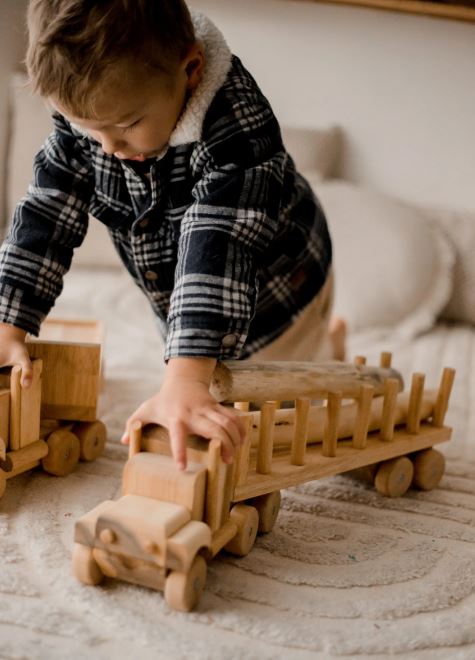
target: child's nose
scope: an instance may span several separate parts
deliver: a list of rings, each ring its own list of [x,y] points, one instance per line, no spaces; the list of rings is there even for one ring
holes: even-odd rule
[[[126,146],[126,142],[121,139],[116,139],[112,137],[108,136],[101,136],[101,143],[103,151],[107,154],[112,155],[116,152],[122,150]]]

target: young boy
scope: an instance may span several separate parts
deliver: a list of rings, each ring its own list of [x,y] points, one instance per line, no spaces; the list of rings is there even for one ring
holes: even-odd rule
[[[324,214],[305,180],[298,174],[283,145],[279,126],[265,97],[239,59],[231,54],[219,30],[201,14],[191,17],[183,0],[31,0],[28,17],[29,32],[28,71],[33,88],[49,101],[53,109],[54,131],[34,160],[34,182],[16,208],[12,226],[0,252],[0,365],[21,364],[26,387],[31,377],[31,366],[24,343],[26,333],[36,334],[61,291],[63,276],[70,267],[73,251],[86,236],[88,212],[106,225],[128,272],[148,298],[166,341],[166,376],[160,390],[141,405],[129,419],[122,441],[127,443],[130,424],[136,420],[159,423],[169,429],[173,454],[180,469],[186,466],[185,439],[189,432],[221,441],[223,461],[231,462],[234,449],[242,440],[243,427],[234,410],[217,404],[208,391],[216,360],[250,358],[311,359],[326,332],[331,299],[331,245]]]

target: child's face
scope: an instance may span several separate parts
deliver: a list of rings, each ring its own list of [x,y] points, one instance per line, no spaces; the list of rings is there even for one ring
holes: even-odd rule
[[[139,67],[132,62],[125,62],[116,73],[113,82],[107,86],[107,92],[100,93],[95,106],[97,118],[93,120],[72,116],[61,108],[61,104],[53,98],[50,102],[73,123],[81,127],[95,140],[101,144],[104,151],[121,159],[144,160],[161,152],[168,142],[185,105],[187,93],[195,88],[201,79],[204,62],[201,46],[197,43],[179,66],[175,77],[171,84],[166,84],[163,78],[158,75],[150,73],[150,69]]]

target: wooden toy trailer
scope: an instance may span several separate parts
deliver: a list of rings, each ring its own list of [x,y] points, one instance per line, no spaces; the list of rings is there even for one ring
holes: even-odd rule
[[[248,363],[232,362],[217,366],[211,389],[217,400],[231,402],[240,410],[247,429],[246,438],[231,466],[221,462],[219,442],[190,437],[187,450],[189,462],[186,472],[179,471],[172,460],[166,429],[150,425],[142,430],[138,422],[132,430],[128,457],[123,476],[123,495],[118,501],[105,501],[76,522],[73,567],[76,578],[87,584],[99,584],[105,575],[165,591],[166,602],[173,608],[188,611],[197,603],[205,583],[207,561],[223,549],[242,557],[253,548],[257,532],[270,532],[280,507],[280,489],[322,477],[367,468],[379,492],[388,496],[400,496],[412,485],[425,489],[435,488],[444,472],[444,456],[431,447],[450,438],[451,429],[443,425],[454,375],[454,370],[445,369],[438,392],[424,390],[424,375],[414,373],[409,394],[402,392],[402,378],[390,366],[390,354],[383,354],[380,368],[366,367],[360,357],[357,364]],[[260,410],[249,411],[249,402],[263,401]],[[295,401],[291,408],[279,407],[278,401]]]
[[[101,366],[101,345],[60,341],[28,340],[27,345],[33,367],[33,382],[29,388],[21,388],[21,367],[5,368],[0,370],[0,498],[4,493],[7,480],[40,464],[46,472],[60,476],[68,475],[75,467],[79,460],[93,461],[102,453],[106,439],[106,430],[104,424],[96,419],[96,412]],[[68,334],[69,322],[62,332]],[[55,327],[59,330],[59,322],[55,321]]]

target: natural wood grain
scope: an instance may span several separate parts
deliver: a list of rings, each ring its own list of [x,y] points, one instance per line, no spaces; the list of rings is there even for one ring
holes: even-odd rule
[[[418,432],[420,423],[421,411],[425,377],[425,375],[421,373],[414,373],[412,378],[407,419],[407,431],[414,434]]]
[[[380,434],[382,439],[388,442],[392,440],[394,433],[394,428],[396,419],[398,383],[395,379],[388,379],[385,384],[383,409]]]
[[[271,474],[267,475],[258,474],[253,471],[249,472],[247,484],[236,488],[233,497],[233,501],[240,501],[270,492],[274,490],[290,487],[311,480],[338,474],[402,455],[430,447],[435,444],[444,442],[450,439],[452,429],[448,427],[436,428],[429,424],[423,423],[419,434],[415,436],[396,429],[393,441],[389,443],[381,440],[377,432],[368,435],[367,444],[365,451],[353,448],[350,440],[342,440],[338,442],[337,457],[331,458],[322,456],[319,446],[308,446],[305,466],[289,466],[288,456],[274,456]]]
[[[325,398],[329,392],[341,391],[344,398],[358,398],[361,383],[368,383],[374,385],[376,394],[383,394],[384,382],[387,378],[396,378],[400,383],[400,390],[404,389],[402,376],[395,370],[376,367],[362,366],[334,361],[326,363],[290,362],[253,362],[236,360],[219,363],[214,371],[210,388],[212,395],[219,401],[273,401],[294,400],[301,397]]]
[[[257,471],[262,474],[267,474],[271,471],[273,447],[274,425],[274,421],[276,409],[276,405],[275,401],[270,401],[262,404],[261,411],[259,430],[258,455],[257,460]]]
[[[93,344],[73,344],[33,340],[26,343],[31,358],[41,358],[43,362],[42,387],[42,400],[41,413],[44,418],[80,421],[94,421],[97,417],[96,412],[100,381],[101,347]]]
[[[366,441],[371,419],[371,407],[374,395],[374,389],[372,385],[363,384],[361,387],[361,392],[357,406],[357,410],[352,443],[354,448],[363,449],[366,445]]]
[[[294,465],[303,465],[305,462],[305,454],[308,435],[308,417],[310,406],[310,399],[306,398],[296,399],[295,406],[295,418],[291,449],[290,463]]]

